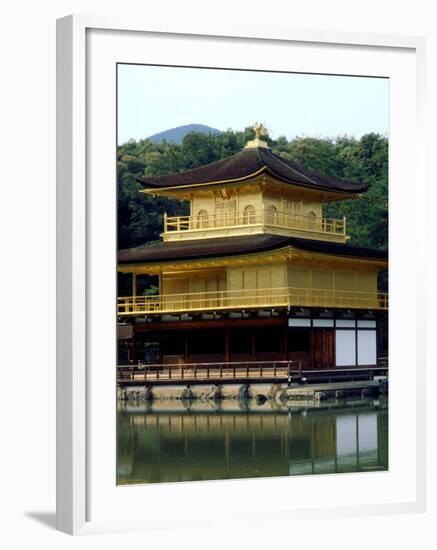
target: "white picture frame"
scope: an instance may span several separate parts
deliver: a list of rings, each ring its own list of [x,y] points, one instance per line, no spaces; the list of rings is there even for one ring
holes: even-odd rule
[[[93,389],[92,339],[90,335],[90,319],[94,310],[89,304],[93,276],[90,272],[90,252],[99,236],[91,231],[90,213],[95,204],[94,190],[88,185],[92,172],[87,157],[88,137],[87,124],[91,106],[88,85],[92,64],[88,63],[89,33],[94,30],[109,33],[125,33],[131,36],[150,35],[164,41],[181,37],[194,37],[199,40],[217,39],[232,44],[284,45],[311,44],[323,47],[359,48],[364,52],[389,50],[414,56],[416,69],[414,86],[416,95],[414,112],[404,114],[413,125],[417,154],[414,164],[415,193],[426,193],[423,161],[424,117],[425,40],[419,37],[347,33],[260,27],[198,28],[195,24],[190,28],[179,28],[170,24],[157,25],[135,20],[75,15],[58,20],[57,27],[57,529],[72,534],[132,529],[151,529],[161,525],[158,516],[144,513],[130,519],[102,513],[96,521],[90,513],[90,486],[93,482],[93,456],[91,441],[90,433],[96,434],[96,430],[90,430],[90,410],[95,404]],[[340,503],[334,506],[300,507],[293,503],[280,502],[275,508],[262,503],[251,505],[252,521],[257,517],[254,513],[258,508],[259,516],[272,519],[274,510],[278,518],[293,513],[293,518],[425,511],[426,498],[425,431],[426,410],[425,395],[425,346],[423,325],[425,317],[425,254],[420,245],[411,253],[418,267],[414,295],[406,306],[406,316],[412,319],[415,342],[408,352],[414,354],[415,376],[415,404],[414,431],[417,443],[410,459],[415,468],[411,475],[410,497],[402,499],[388,493],[386,502]],[[181,499],[192,493],[193,499],[202,498],[202,486],[208,485],[220,500],[230,489],[230,483],[247,491],[248,501],[261,480],[216,483],[165,485],[153,488],[154,506],[158,511],[165,499]],[[165,519],[166,524],[192,521],[186,516],[177,517],[171,509]],[[416,212],[410,245],[423,223]],[[399,266],[402,261],[395,246],[391,265]],[[394,227],[401,227],[397,223],[399,209],[403,206],[400,201],[393,211]],[[275,492],[279,485],[274,481],[268,486],[265,482],[262,490]],[[226,519],[239,518],[230,507],[223,512]],[[192,525],[203,525],[208,520],[200,516]],[[391,159],[390,176],[399,176]],[[311,483],[306,477],[295,482],[302,486]],[[144,489],[138,486],[134,491],[137,498]],[[397,317],[400,312],[394,305],[393,315]],[[212,40],[216,55],[220,53]],[[172,57],[170,48],[166,55]]]

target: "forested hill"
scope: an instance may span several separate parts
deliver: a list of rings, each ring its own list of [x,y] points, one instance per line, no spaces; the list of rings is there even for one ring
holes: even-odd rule
[[[165,141],[174,143],[181,144],[184,138],[188,133],[193,132],[201,133],[206,134],[216,134],[221,132],[219,130],[205,125],[199,124],[189,124],[174,128],[149,136],[148,139],[154,143],[157,143]]]
[[[180,202],[162,198],[154,198],[139,192],[141,185],[136,181],[135,176],[148,175],[162,175],[186,170],[215,161],[241,151],[248,140],[254,137],[252,128],[247,128],[243,131],[235,132],[230,130],[216,134],[188,133],[180,144],[164,142],[155,144],[149,139],[128,142],[118,147],[117,158],[118,213],[118,248],[127,248],[158,239],[163,229],[163,215],[165,210],[170,215],[188,214],[188,205]],[[358,140],[350,137],[324,139],[304,137],[291,140],[281,137],[276,140],[267,139],[273,151],[309,169],[342,179],[368,183],[369,189],[362,199],[343,201],[326,205],[323,215],[335,218],[347,217],[347,232],[351,236],[349,243],[387,250],[388,243],[388,139],[378,134],[370,133]]]

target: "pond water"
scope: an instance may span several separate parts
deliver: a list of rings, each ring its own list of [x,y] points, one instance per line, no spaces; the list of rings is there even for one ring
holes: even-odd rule
[[[207,402],[156,401],[151,404],[118,403],[117,446],[117,484],[134,484],[202,480],[245,478],[388,470],[388,400],[371,400],[334,402],[317,406],[281,406],[269,401],[260,406],[253,401],[242,402],[230,400],[216,404]]]

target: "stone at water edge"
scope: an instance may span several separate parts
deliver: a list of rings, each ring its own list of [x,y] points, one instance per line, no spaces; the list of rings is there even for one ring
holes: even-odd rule
[[[249,399],[251,396],[250,389],[248,385],[241,385],[239,389],[238,390],[238,399]]]
[[[191,389],[192,388],[187,387],[182,391],[181,398],[183,400],[192,400],[194,397],[194,395]]]
[[[212,400],[219,400],[223,399],[223,397],[221,389],[219,386],[214,386],[211,390],[209,394],[207,395],[207,399]]]
[[[148,387],[141,391],[140,395],[140,399],[146,401],[150,401],[154,398],[152,390],[150,387]]]
[[[257,405],[262,405],[267,401],[267,397],[263,394],[257,394],[255,400]]]

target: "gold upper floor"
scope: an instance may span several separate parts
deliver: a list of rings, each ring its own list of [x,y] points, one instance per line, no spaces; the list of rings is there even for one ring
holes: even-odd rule
[[[303,205],[299,204],[299,209],[288,209],[280,211],[273,205],[256,210],[253,205],[245,205],[243,212],[233,210],[210,214],[206,208],[198,211],[197,215],[170,217],[164,214],[164,231],[162,235],[164,241],[186,240],[206,238],[232,236],[253,235],[264,233],[338,242],[345,242],[348,238],[346,234],[346,218],[340,219],[331,219],[317,216],[313,209],[304,214],[295,213],[295,211],[303,211]]]
[[[119,268],[121,272],[133,274],[133,292],[131,296],[120,297],[118,301],[118,315],[158,314],[176,312],[230,310],[295,306],[308,307],[388,309],[388,295],[378,291],[378,271],[386,266],[386,262],[332,257],[307,253],[294,257],[286,257],[284,250],[251,256],[199,261],[192,261],[151,265],[125,265]],[[159,287],[157,295],[138,296],[136,285],[137,275],[159,273]]]
[[[335,194],[285,185],[271,176],[264,174],[249,181],[218,186],[192,187],[187,189],[155,190],[146,192],[187,201],[190,206],[190,214],[186,216],[164,216],[164,229],[162,235],[164,241],[207,239],[218,237],[250,235],[263,233],[345,243],[348,238],[346,232],[346,219],[333,219],[324,217],[322,207],[323,203],[339,199]]]

